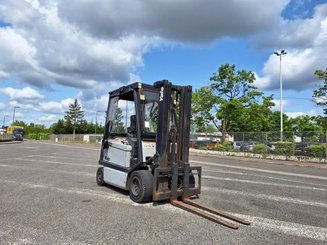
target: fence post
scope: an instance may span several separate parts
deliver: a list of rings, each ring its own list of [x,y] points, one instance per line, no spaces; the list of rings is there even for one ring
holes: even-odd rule
[[[244,136],[244,132],[242,132],[242,145],[243,147],[241,148],[244,152],[244,140],[245,140]]]

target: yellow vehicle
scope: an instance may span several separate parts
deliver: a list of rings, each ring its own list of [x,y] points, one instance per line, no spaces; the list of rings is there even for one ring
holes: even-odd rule
[[[7,129],[7,134],[10,134],[12,136],[12,140],[21,141],[23,141],[24,133],[24,127],[22,126],[9,126]]]

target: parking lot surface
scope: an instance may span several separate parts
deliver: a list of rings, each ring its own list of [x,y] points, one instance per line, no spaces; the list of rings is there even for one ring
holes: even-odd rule
[[[241,225],[239,229],[235,230],[219,225],[172,206],[167,202],[140,204],[132,203],[127,192],[111,187],[100,187],[96,185],[95,176],[99,154],[99,146],[91,145],[65,144],[31,141],[13,144],[0,143],[0,244],[327,244],[327,169],[278,165],[272,163],[247,160],[209,158],[192,156],[190,165],[202,165],[202,193],[197,201],[211,207],[227,211],[252,222],[250,226]]]

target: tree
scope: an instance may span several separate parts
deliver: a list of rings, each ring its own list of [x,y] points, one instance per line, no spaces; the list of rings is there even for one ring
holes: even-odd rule
[[[75,103],[70,104],[69,106],[69,110],[64,112],[66,113],[66,114],[64,118],[65,120],[65,127],[66,129],[71,128],[73,129],[73,137],[75,137],[75,132],[81,133],[82,129],[81,127],[83,124],[84,112],[81,108],[81,106],[78,102],[76,98],[74,102]]]
[[[114,119],[113,121],[112,132],[121,133],[126,132],[126,128],[123,121],[123,116],[124,118],[121,108],[117,107],[115,111]]]
[[[293,131],[297,136],[301,137],[301,142],[310,141],[319,142],[320,138],[320,134],[324,133],[323,132],[323,128],[316,123],[315,117],[311,117],[307,115],[303,116],[299,116],[295,118],[290,119],[291,123],[292,123]],[[310,138],[310,140],[309,140],[305,138]]]
[[[215,118],[211,112],[213,107],[215,103],[215,97],[212,93],[210,87],[201,87],[200,89],[195,91],[192,95],[192,122],[195,126],[195,131],[200,132],[204,132],[204,130],[208,125],[212,123],[217,129],[218,131],[219,125],[219,121]]]
[[[60,134],[64,133],[65,129],[65,123],[63,119],[58,120],[55,124],[54,122],[50,127],[50,131],[54,134]]]
[[[212,82],[210,86],[203,87],[195,92],[193,98],[193,112],[194,110],[193,118],[196,124],[206,123],[210,123],[214,124],[216,128],[221,130],[223,138],[224,139],[227,131],[230,131],[240,126],[240,122],[249,121],[249,115],[245,112],[249,107],[253,106],[257,103],[256,99],[262,96],[262,92],[257,91],[257,88],[252,84],[255,80],[255,74],[251,71],[239,70],[235,72],[235,65],[224,64],[220,67],[217,73],[214,73],[210,80]]]
[[[314,91],[313,97],[317,105],[325,107],[324,108],[324,114],[327,115],[327,68],[326,71],[318,70],[316,70],[314,74],[318,77],[319,80],[324,80],[324,85],[320,88]]]

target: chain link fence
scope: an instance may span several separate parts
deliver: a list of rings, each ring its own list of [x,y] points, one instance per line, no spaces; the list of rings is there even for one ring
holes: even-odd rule
[[[310,148],[319,148],[318,151],[324,151],[317,156],[326,158],[327,152],[327,132],[309,131],[306,132],[283,132],[282,134],[279,132],[228,132],[225,137],[225,143],[222,143],[222,135],[220,132],[211,134],[207,133],[191,133],[190,142],[190,147],[196,149],[239,152],[244,152],[262,153],[262,151],[256,152],[256,148],[264,147],[264,153],[271,154],[278,154],[276,148],[281,140],[284,142],[292,142],[292,155],[310,156]],[[102,134],[93,135],[95,134],[61,134],[57,135],[49,135],[46,139],[42,138],[42,140],[49,140],[57,142],[69,142],[92,143],[97,143],[101,142]]]
[[[228,132],[225,137],[225,143],[223,143],[221,132],[212,134],[204,133],[195,133],[191,134],[191,140],[190,145],[192,148],[199,149],[241,152],[252,152],[256,153],[256,148],[263,148],[266,153],[274,154],[277,145],[281,144],[277,142],[292,142],[291,147],[294,148],[292,155],[301,155],[303,156],[310,155],[310,151],[315,150],[314,148],[318,148],[322,152],[319,156],[327,157],[327,132],[313,131],[307,131],[305,132],[232,132]]]
[[[103,135],[97,134],[74,134],[76,135],[70,134],[60,134],[56,135],[50,135],[48,136],[48,140],[59,142],[71,142],[88,143],[96,143],[101,141]]]

